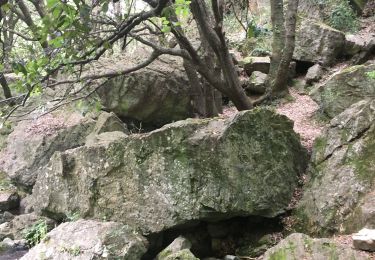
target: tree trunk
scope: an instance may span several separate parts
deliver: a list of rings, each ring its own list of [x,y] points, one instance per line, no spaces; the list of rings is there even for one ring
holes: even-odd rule
[[[246,96],[245,92],[242,88],[231,56],[228,49],[224,35],[222,31],[222,6],[218,6],[218,2],[216,0],[212,0],[212,6],[215,18],[214,22],[212,15],[208,12],[208,8],[204,0],[195,0],[191,2],[191,10],[199,28],[202,33],[202,37],[209,45],[213,50],[223,74],[224,82],[219,83],[222,86],[212,86],[221,91],[224,86],[225,93],[228,97],[235,105],[238,110],[244,110],[251,109],[252,105],[249,98]],[[211,27],[213,24],[215,27]]]
[[[204,90],[198,76],[197,72],[192,64],[188,61],[184,60],[184,63],[183,63],[185,71],[189,80],[190,85],[191,89],[191,96],[193,109],[194,113],[198,115],[200,117],[205,117],[207,116],[206,103],[205,97]]]
[[[289,1],[287,9],[285,25],[286,30],[285,39],[285,44],[280,62],[279,61],[277,72],[276,72],[272,88],[272,96],[284,95],[287,93],[288,89],[287,85],[288,81],[289,70],[289,66],[292,59],[295,46],[296,19],[298,6],[298,0]]]
[[[2,87],[5,99],[11,98],[12,96],[11,91],[7,83],[6,78],[5,78],[3,73],[0,73],[0,83]]]
[[[271,10],[272,32],[272,51],[270,68],[268,76],[268,84],[270,88],[272,88],[274,79],[275,80],[278,68],[281,61],[282,56],[285,43],[285,32],[284,17],[283,4],[283,0],[271,0]]]
[[[193,109],[194,113],[200,117],[207,117],[211,116],[207,113],[207,103],[208,101],[205,96],[205,91],[204,87],[199,78],[198,73],[192,62],[184,59],[183,64],[186,73],[189,80],[191,91],[191,96]],[[170,18],[173,23],[179,23],[177,15],[172,14]],[[180,35],[185,36],[184,32],[180,26],[177,26],[176,29]],[[181,43],[179,43],[180,48],[184,50],[184,45]]]
[[[1,41],[2,45],[2,53],[1,62],[4,66],[4,70],[5,69],[7,64],[8,64],[7,59],[8,55],[8,47],[12,48],[11,47],[11,43],[9,46],[9,40],[11,40],[7,36],[4,31],[1,30],[2,28],[0,30],[0,34],[3,34],[3,41]],[[3,72],[0,72],[0,84],[2,87],[5,99],[11,98],[12,96],[11,91],[9,87]],[[6,0],[2,0],[0,3],[0,22],[3,22],[3,14],[1,9],[3,5],[4,5],[9,2]],[[12,39],[13,42],[13,36],[11,39]]]

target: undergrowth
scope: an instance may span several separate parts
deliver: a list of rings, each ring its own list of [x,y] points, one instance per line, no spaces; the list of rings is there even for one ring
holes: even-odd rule
[[[30,227],[25,229],[23,232],[23,236],[24,238],[27,242],[30,247],[32,247],[36,245],[42,241],[45,238],[48,231],[48,229],[47,224],[45,220],[40,220]]]

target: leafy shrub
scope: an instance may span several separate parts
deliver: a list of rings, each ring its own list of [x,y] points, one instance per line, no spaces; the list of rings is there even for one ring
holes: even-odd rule
[[[344,0],[339,2],[334,5],[331,13],[328,19],[329,25],[338,30],[344,31],[345,32],[350,31],[354,31],[358,30],[358,22],[354,11],[347,0]]]
[[[79,212],[72,212],[74,213],[67,214],[65,220],[65,222],[73,222],[79,220],[81,217]]]
[[[36,244],[40,243],[41,240],[44,239],[48,231],[48,229],[47,224],[45,220],[39,220],[39,221],[35,223],[35,224],[28,228],[23,231],[24,238],[31,247],[36,245]]]
[[[369,77],[371,79],[375,79],[375,70],[371,71],[366,73],[367,77]]]

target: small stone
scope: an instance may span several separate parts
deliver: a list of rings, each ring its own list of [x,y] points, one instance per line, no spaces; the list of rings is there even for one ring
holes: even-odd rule
[[[11,248],[14,247],[15,243],[16,245],[15,241],[9,238],[5,238],[1,243],[3,243],[1,244],[7,248]]]
[[[254,71],[251,76],[245,89],[248,92],[258,94],[264,94],[266,91],[266,85],[265,85],[267,78],[267,74],[263,73],[259,71]]]
[[[4,224],[3,223],[11,221],[14,217],[15,216],[11,213],[7,211],[3,212],[5,213],[0,214],[0,224]]]
[[[357,249],[367,251],[375,251],[375,229],[370,229],[364,228],[357,233],[352,235],[353,241],[353,246]]]
[[[315,82],[319,81],[321,79],[323,75],[323,71],[322,67],[318,64],[315,64],[315,65],[309,68],[305,77],[306,83],[306,84],[310,85]]]
[[[192,245],[190,241],[184,237],[180,236],[174,240],[171,244],[162,251],[160,252],[156,258],[158,260],[162,260],[171,259],[169,260],[175,259],[179,259],[178,256],[186,255],[192,259],[195,259],[194,255],[190,252],[190,249]]]

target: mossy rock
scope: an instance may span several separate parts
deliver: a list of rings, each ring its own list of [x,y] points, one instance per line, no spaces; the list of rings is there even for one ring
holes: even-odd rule
[[[299,233],[294,233],[289,236],[283,240],[277,245],[267,251],[264,255],[262,259],[267,260],[288,260],[311,259],[318,259],[341,260],[346,260],[350,259],[363,260],[368,259],[360,253],[353,249],[338,244],[331,240],[322,238],[323,239],[315,239],[303,234]]]
[[[297,223],[297,230],[310,233],[324,235],[331,235],[335,233],[348,233],[355,232],[359,225],[374,225],[372,219],[375,215],[366,210],[362,205],[369,205],[368,201],[371,201],[375,180],[375,100],[368,101],[364,100],[353,105],[331,121],[330,125],[320,138],[315,143],[309,170],[309,180],[304,190],[304,194],[294,213]]]
[[[297,185],[299,174],[304,171],[307,158],[306,151],[300,144],[299,136],[294,133],[292,121],[268,109],[255,109],[250,111],[244,111],[231,118],[199,119],[189,119],[170,124],[149,133],[132,135],[119,135],[114,138],[112,133],[103,133],[97,137],[102,141],[64,152],[54,154],[49,165],[42,170],[33,191],[36,210],[54,217],[79,212],[80,216],[98,218],[104,215],[110,220],[119,221],[140,229],[145,233],[157,232],[197,220],[217,221],[238,216],[254,215],[268,217],[274,217],[285,211]]]
[[[368,76],[368,73],[375,70],[375,63],[369,63],[362,65],[352,66],[344,69],[334,76],[326,83],[322,86],[312,91],[311,95],[318,103],[322,110],[328,117],[332,118],[340,113],[353,104],[364,99],[370,99],[375,97],[375,79]]]

